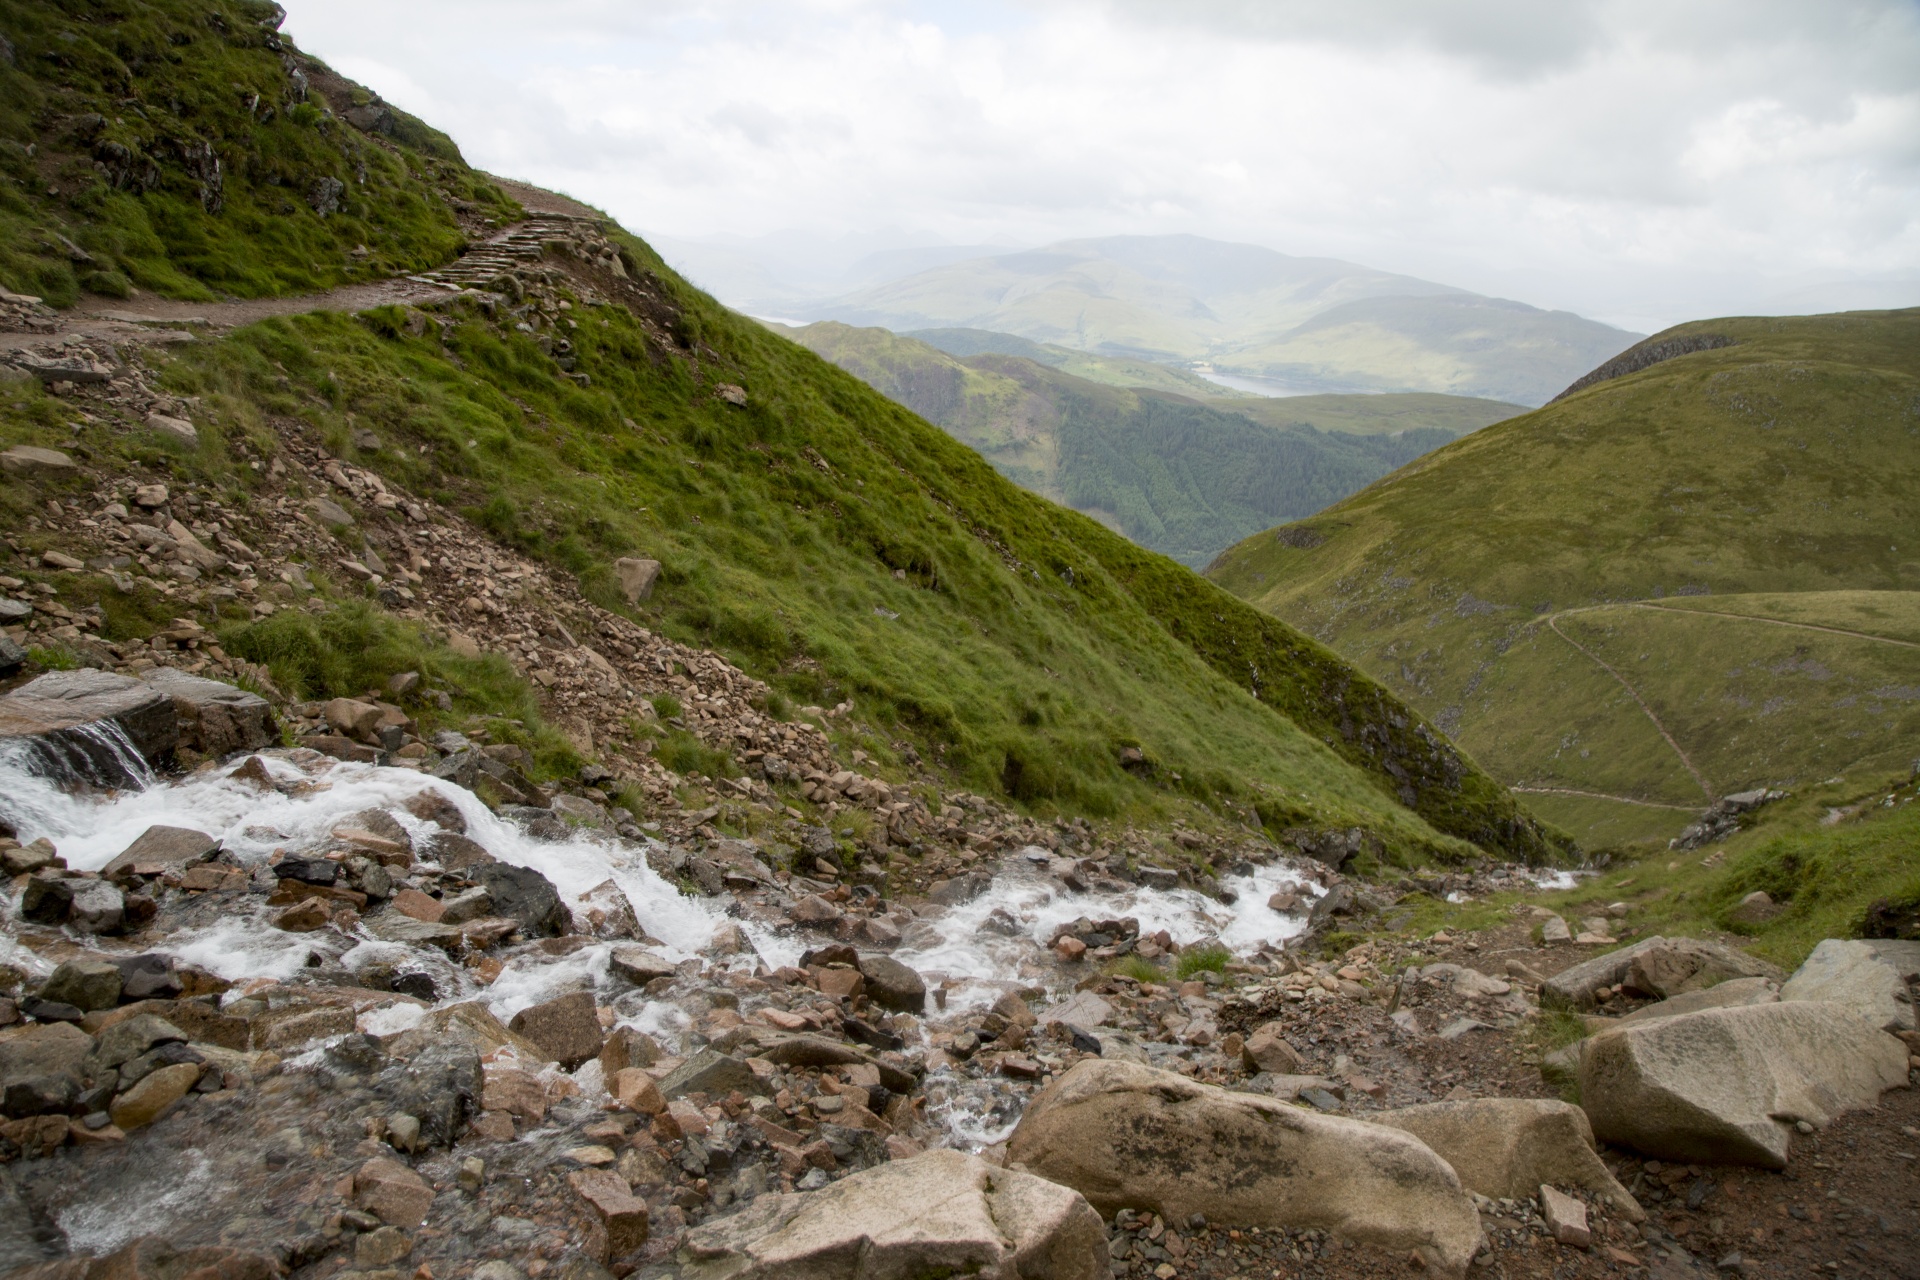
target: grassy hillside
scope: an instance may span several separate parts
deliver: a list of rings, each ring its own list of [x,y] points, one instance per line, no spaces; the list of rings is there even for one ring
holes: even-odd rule
[[[184,472],[220,484],[224,504],[243,521],[262,471],[292,434],[323,440],[330,452],[465,512],[494,536],[575,575],[589,594],[677,637],[724,649],[790,699],[853,704],[867,750],[897,766],[911,744],[947,776],[1033,806],[1148,817],[1197,800],[1276,830],[1301,824],[1370,827],[1393,856],[1461,856],[1468,840],[1527,857],[1549,853],[1552,843],[1490,779],[1408,709],[1326,650],[1172,563],[1007,482],[970,449],[821,359],[690,289],[642,243],[607,225],[633,269],[627,278],[559,255],[497,294],[349,315],[328,312],[274,320],[150,356],[168,390],[192,403],[200,440],[190,448],[166,443],[133,418],[87,421],[36,383],[0,382],[0,441],[70,448],[92,467]],[[14,54],[40,94],[55,93],[68,67],[60,48],[132,49],[161,18],[182,24],[158,46],[178,85],[143,108],[156,133],[174,136],[203,122],[196,104],[220,97],[235,59],[272,51],[257,11],[233,5],[85,9],[85,33],[64,41],[52,6],[27,6],[53,57],[28,40]],[[120,223],[157,226],[154,254],[178,293],[231,287],[231,263],[270,263],[279,244],[235,201],[171,222],[180,197],[163,184],[106,195]],[[401,143],[331,132],[395,178],[354,188],[368,227],[430,206]],[[0,490],[6,524],[21,532],[0,559],[9,572],[44,579],[30,487],[11,483]],[[618,595],[610,565],[624,554],[651,554],[666,566],[655,597],[636,612]],[[72,210],[68,199],[19,188],[21,224],[53,225]],[[121,601],[107,580],[76,572],[74,582],[130,618],[155,602]],[[264,145],[251,128],[236,125],[231,155]],[[217,259],[192,256],[202,242],[227,246]],[[253,280],[262,290],[292,285],[272,275]]]
[[[1400,415],[1397,430],[1358,435],[1324,433],[1297,417],[1280,430],[1223,409],[1242,401],[1204,403],[1147,389],[1101,385],[1021,355],[975,354],[962,359],[888,331],[823,322],[797,329],[778,329],[970,444],[1017,484],[1085,512],[1141,544],[1197,569],[1238,539],[1280,520],[1316,511],[1454,436],[1453,431],[1416,426],[1417,412]],[[1014,346],[1021,344],[967,337],[958,346]],[[1361,410],[1345,416],[1378,424]],[[1323,404],[1327,417],[1341,417],[1339,408]],[[1047,356],[1060,349],[1027,344]],[[1468,402],[1470,418],[1483,402]],[[1317,397],[1335,403],[1352,397]]]
[[[1533,413],[1498,423],[1437,451],[1314,518],[1251,538],[1220,557],[1208,574],[1230,590],[1320,637],[1431,715],[1503,780],[1529,789],[1532,806],[1591,840],[1670,834],[1711,797],[1765,784],[1799,789],[1837,775],[1866,776],[1910,763],[1920,711],[1920,310],[1798,318],[1717,320],[1682,326],[1647,341],[1646,352],[1680,352],[1591,385]]]
[[[279,7],[261,0],[144,0],[131,4],[8,0],[0,9],[7,44],[0,66],[0,286],[68,306],[84,291],[123,298],[137,289],[188,299],[295,293],[426,268],[452,258],[465,239],[458,219],[512,218],[518,210],[497,188],[466,166],[450,140],[302,55],[277,30]]]
[[[1443,431],[1454,438],[1527,411],[1524,406],[1495,400],[1430,393],[1391,393],[1359,395],[1320,395],[1281,397],[1241,397],[1215,405],[1271,427],[1287,430],[1305,425],[1321,431],[1355,435],[1388,435],[1417,430]]]
[[[1026,252],[987,256],[944,265],[815,306],[813,313],[857,325],[878,325],[897,331],[966,328],[1012,334],[1037,343],[1104,355],[1172,363],[1209,358],[1222,372],[1279,377],[1336,391],[1386,390],[1447,392],[1536,404],[1635,340],[1636,336],[1564,313],[1547,312],[1333,259],[1297,258],[1266,249],[1187,236],[1073,240]]]

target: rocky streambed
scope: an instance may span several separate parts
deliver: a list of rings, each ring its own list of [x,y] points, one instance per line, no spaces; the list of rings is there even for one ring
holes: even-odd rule
[[[715,835],[667,844],[588,802],[489,805],[463,783],[487,756],[455,735],[389,764],[273,745],[266,704],[215,681],[138,681],[91,672],[51,678],[0,700],[0,815],[7,894],[0,912],[0,1266],[39,1275],[718,1276],[953,1272],[1021,1276],[1462,1273],[1585,1275],[1638,1266],[1746,1268],[1770,1242],[1717,1230],[1684,1242],[1660,1206],[1704,1207],[1729,1165],[1795,1172],[1798,1149],[1909,1081],[1914,958],[1897,945],[1831,941],[1791,978],[1724,946],[1654,937],[1620,948],[1605,917],[1503,941],[1374,938],[1327,959],[1301,941],[1390,897],[1307,857],[1243,864],[1204,894],[1157,872],[1030,845],[980,860],[911,901],[817,860]],[[1541,1002],[1583,1013],[1595,1035],[1541,1060]],[[185,743],[206,764],[158,777],[149,760]],[[1467,888],[1523,881],[1523,868],[1485,868]]]

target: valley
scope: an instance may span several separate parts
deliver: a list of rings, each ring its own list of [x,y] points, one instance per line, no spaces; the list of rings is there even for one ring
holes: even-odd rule
[[[453,141],[303,50],[266,0],[17,1],[0,9],[0,1278],[15,1280],[703,1280],[976,1275],[1145,1280],[1920,1274],[1920,838],[1913,439],[1920,436],[1920,311],[1700,322],[1651,338],[1344,263],[1178,236],[1069,241],[1032,254],[869,254],[868,321],[786,327],[729,310],[591,203],[472,167]],[[1237,343],[1249,371],[1343,389],[1287,399],[1235,396],[1185,366]]]

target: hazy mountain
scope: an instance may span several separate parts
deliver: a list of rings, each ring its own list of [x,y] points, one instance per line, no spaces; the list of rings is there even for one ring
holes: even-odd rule
[[[1295,257],[1264,248],[1187,236],[1128,236],[1063,242],[1040,249],[966,259],[812,305],[808,313],[898,331],[959,328],[992,330],[1071,349],[1169,362],[1209,360],[1218,370],[1329,390],[1442,391],[1535,404],[1640,336],[1563,312],[1551,312],[1333,259]]]

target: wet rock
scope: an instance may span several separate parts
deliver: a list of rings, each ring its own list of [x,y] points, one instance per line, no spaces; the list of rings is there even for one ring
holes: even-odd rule
[[[459,925],[491,917],[496,913],[491,894],[485,888],[477,887],[439,901],[439,922],[451,926]]]
[[[641,988],[657,978],[674,976],[676,969],[672,963],[652,952],[638,946],[617,946],[611,949],[609,964],[612,975]]]
[[[570,1173],[567,1182],[588,1212],[590,1227],[585,1251],[600,1262],[606,1262],[624,1255],[643,1245],[648,1238],[649,1218],[647,1204],[633,1195],[625,1179],[609,1169],[589,1168]]]
[[[600,1053],[604,1040],[591,993],[577,992],[523,1009],[511,1019],[508,1029],[538,1044],[545,1056],[570,1070]]]
[[[126,915],[126,897],[119,888],[104,880],[84,880],[72,883],[72,895],[67,915],[67,923],[78,932],[97,935],[119,932]]]
[[[272,1010],[251,1020],[252,1043],[256,1048],[276,1050],[292,1049],[319,1038],[351,1034],[354,1029],[354,1016],[351,1008],[324,1006],[295,1005]]]
[[[384,1226],[359,1236],[354,1243],[354,1265],[364,1272],[370,1269],[388,1267],[404,1258],[413,1250],[413,1240],[397,1226]]]
[[[492,855],[481,845],[464,835],[453,831],[441,831],[429,837],[419,852],[425,860],[436,863],[446,870],[463,873],[495,861]]]
[[[106,865],[101,874],[110,879],[133,874],[149,876],[181,871],[212,858],[220,850],[220,841],[209,834],[192,829],[161,825],[149,828]]]
[[[19,911],[22,918],[32,923],[53,924],[63,923],[71,909],[74,893],[74,884],[58,874],[36,874],[31,876],[21,894]]]
[[[84,1255],[29,1267],[10,1273],[9,1280],[212,1280],[278,1280],[283,1271],[277,1262],[265,1256],[222,1246],[199,1246],[182,1249],[159,1237],[142,1237],[107,1255],[95,1258]]]
[[[477,1111],[482,1091],[482,1072],[479,1054],[471,1045],[455,1040],[443,1040],[426,1046],[400,1068],[397,1079],[382,1086],[382,1094],[390,1098],[397,1112],[415,1118],[419,1145],[429,1147],[452,1146],[470,1115]]]
[[[1781,1001],[1818,1001],[1850,1009],[1887,1031],[1916,1030],[1915,1009],[1902,968],[1886,943],[1830,939],[1822,941],[1780,989]]]
[[[867,997],[883,1008],[917,1014],[925,1010],[926,986],[920,975],[910,967],[890,957],[878,955],[866,955],[859,958],[858,969],[865,982]]]
[[[1008,1163],[1080,1191],[1104,1216],[1124,1207],[1153,1212],[1171,1221],[1202,1212],[1214,1224],[1321,1228],[1395,1249],[1415,1249],[1442,1274],[1460,1277],[1482,1241],[1477,1211],[1451,1168],[1419,1140],[1397,1129],[1306,1111],[1257,1095],[1233,1093],[1170,1072],[1102,1060],[1083,1060],[1036,1094],[1008,1144]]]
[[[324,899],[315,897],[305,899],[285,908],[271,917],[271,922],[275,927],[285,931],[298,933],[313,932],[326,927],[332,921],[332,909]]]
[[[217,1046],[234,1051],[246,1051],[250,1045],[251,1027],[246,1019],[223,1013],[210,1002],[193,999],[149,999],[121,1007],[103,1017],[100,1032],[101,1037],[121,1020],[150,1016],[179,1029],[187,1039],[197,1044]]]
[[[853,1175],[809,1195],[761,1196],[742,1212],[704,1225],[689,1235],[686,1280],[767,1280],[790,1276],[843,1276],[851,1280],[942,1274],[1047,1278],[1051,1280],[1104,1280],[1111,1272],[1103,1223],[1081,1195],[1015,1170],[996,1168],[977,1158],[944,1149],[889,1163]]]
[[[122,748],[98,727],[109,721],[147,762],[159,761],[171,755],[179,738],[171,701],[164,693],[135,679],[91,668],[46,674],[0,697],[0,737],[32,738],[36,749],[51,766],[104,785],[129,786],[139,781],[130,771]]]
[[[671,1100],[696,1091],[720,1098],[735,1089],[745,1092],[756,1091],[755,1079],[749,1066],[743,1060],[708,1048],[691,1057],[659,1081],[661,1095]]]
[[[810,925],[827,925],[839,921],[845,914],[839,907],[820,895],[811,894],[798,899],[788,911],[789,918],[797,924]]]
[[[147,1074],[131,1087],[117,1096],[109,1109],[113,1124],[126,1132],[151,1124],[186,1096],[199,1081],[204,1068],[199,1063],[179,1063],[161,1067]]]
[[[0,1043],[0,1114],[15,1118],[66,1111],[85,1085],[85,1065],[93,1043],[83,1030],[66,1022],[29,1026],[9,1033]]]
[[[161,666],[143,676],[145,683],[171,698],[180,744],[216,759],[237,751],[247,751],[277,744],[278,733],[269,704],[260,696],[234,686]]]
[[[1858,1014],[1837,1006],[1798,1001],[1706,1010],[1643,1025],[1612,1027],[1591,1038],[1582,1055],[1579,1070],[1582,1104],[1599,1139],[1664,1159],[1785,1167],[1795,1120],[1822,1127],[1841,1112],[1873,1105],[1882,1091],[1906,1083],[1906,1047]]]
[[[117,1022],[100,1032],[90,1060],[91,1074],[97,1074],[104,1069],[118,1068],[123,1064],[148,1053],[159,1045],[186,1042],[187,1036],[178,1027],[156,1016],[143,1014]]]
[[[610,1078],[609,1090],[623,1108],[649,1115],[657,1115],[667,1109],[667,1100],[650,1074],[639,1067],[628,1067],[615,1072]]]
[[[623,1069],[651,1067],[660,1057],[659,1045],[650,1037],[630,1026],[617,1026],[606,1035],[600,1055],[600,1061],[604,1078],[609,1079]]]
[[[63,962],[40,988],[39,997],[44,1000],[68,1004],[87,1012],[113,1008],[119,1001],[123,984],[119,969],[112,963],[103,960],[82,958]]]
[[[433,1188],[414,1171],[391,1159],[377,1157],[367,1161],[353,1175],[353,1197],[356,1207],[373,1214],[388,1225],[410,1229],[418,1227],[424,1223],[431,1208],[434,1196]]]
[[[181,994],[181,982],[175,970],[170,956],[148,953],[114,961],[122,976],[121,1001],[142,1001],[156,998],[167,999]]]
[[[1503,1098],[1440,1102],[1379,1113],[1369,1120],[1412,1133],[1452,1166],[1465,1188],[1493,1199],[1518,1199],[1532,1195],[1543,1183],[1584,1188],[1600,1195],[1628,1220],[1643,1221],[1645,1212],[1598,1158],[1588,1118],[1579,1108],[1557,1100]]]
[[[412,1058],[431,1045],[448,1041],[466,1045],[483,1057],[498,1049],[512,1047],[520,1057],[533,1062],[549,1062],[546,1052],[532,1041],[513,1032],[496,1018],[486,1006],[477,1002],[462,1002],[429,1011],[418,1025],[394,1038],[388,1049],[396,1056]]]
[[[992,877],[982,872],[971,872],[948,880],[936,882],[931,886],[928,896],[931,901],[942,906],[956,906],[977,898],[991,887]]]
[[[536,870],[497,862],[489,862],[472,871],[472,878],[487,890],[496,912],[519,923],[523,932],[530,937],[556,936],[571,931],[571,916],[551,883]]]

